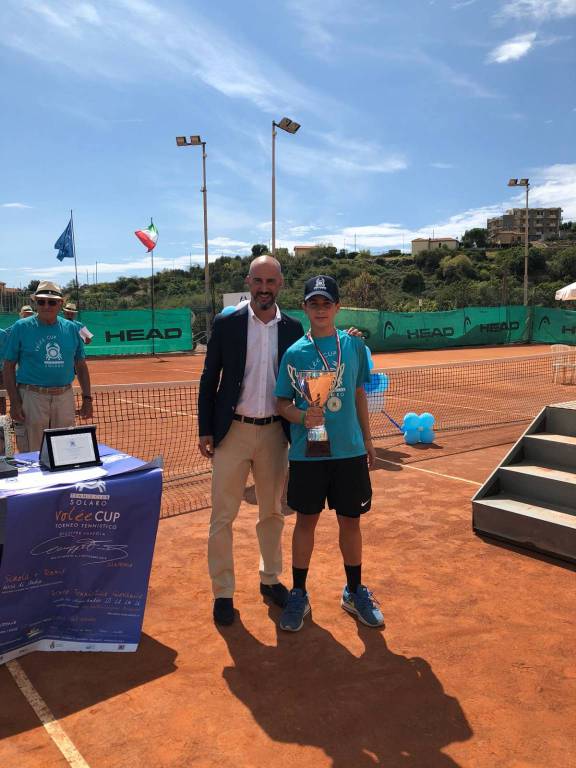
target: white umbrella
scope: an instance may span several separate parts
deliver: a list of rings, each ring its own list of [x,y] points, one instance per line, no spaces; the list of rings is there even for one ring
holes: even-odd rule
[[[576,282],[564,287],[558,290],[555,294],[555,299],[564,301],[571,300],[576,300]]]

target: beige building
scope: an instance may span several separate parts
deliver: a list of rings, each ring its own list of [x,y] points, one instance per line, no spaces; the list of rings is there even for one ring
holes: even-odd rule
[[[515,208],[508,210],[504,215],[488,219],[487,224],[489,242],[493,245],[507,245],[524,241],[525,232],[526,208]],[[528,241],[533,241],[559,238],[562,208],[529,208],[528,215]]]
[[[417,238],[411,241],[411,252],[413,256],[424,251],[445,248],[452,250],[457,250],[459,243],[458,239],[450,238]]]
[[[319,247],[315,245],[295,245],[293,251],[294,249],[294,256],[303,256],[307,254],[315,248]]]

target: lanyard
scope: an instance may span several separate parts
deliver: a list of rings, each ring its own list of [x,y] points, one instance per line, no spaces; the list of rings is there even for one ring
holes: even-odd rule
[[[314,344],[316,351],[321,359],[325,370],[329,371],[332,370],[326,358],[320,350],[317,344],[310,331],[308,331],[306,335],[309,340]],[[337,329],[335,333],[337,352],[337,361],[334,370],[339,372],[341,365],[341,345]]]

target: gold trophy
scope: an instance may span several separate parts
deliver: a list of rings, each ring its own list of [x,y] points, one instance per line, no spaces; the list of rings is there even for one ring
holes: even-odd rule
[[[306,401],[311,406],[324,407],[341,376],[337,370],[305,370],[299,371],[289,364],[287,370],[293,387]],[[306,453],[307,457],[331,457],[330,444],[325,424],[308,429]]]

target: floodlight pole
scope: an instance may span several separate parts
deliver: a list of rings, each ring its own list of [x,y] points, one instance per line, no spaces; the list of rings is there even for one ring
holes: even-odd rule
[[[529,242],[529,179],[527,178],[515,179],[517,178],[511,178],[508,182],[508,187],[513,187],[522,186],[526,188],[525,219],[524,246],[524,301],[524,306],[528,306],[528,264]]]
[[[528,263],[529,241],[529,183],[527,179],[526,187],[525,220],[525,232],[524,255],[524,305],[528,306]]]
[[[275,257],[276,249],[276,170],[275,147],[277,134],[276,129],[278,127],[287,132],[293,134],[299,130],[300,124],[284,116],[279,123],[272,121],[272,209],[272,223],[271,254]]]
[[[205,293],[206,311],[205,315],[206,321],[206,340],[209,340],[211,329],[211,322],[210,318],[211,314],[209,310],[210,302],[210,288],[209,265],[208,236],[207,201],[206,168],[206,142],[202,142],[202,158],[203,180],[202,195],[203,193],[203,216],[204,238],[204,266],[205,288]]]
[[[275,188],[276,184],[275,177],[275,144],[277,132],[276,131],[276,123],[273,119],[272,124],[272,198],[272,229],[271,250],[272,256],[275,256],[276,247],[275,242],[276,234],[275,236],[276,224],[275,225],[276,218],[276,207]]]
[[[202,186],[201,190],[203,197],[203,218],[204,240],[204,265],[205,287],[205,295],[206,311],[205,315],[206,323],[206,340],[208,340],[211,333],[210,288],[208,240],[207,196],[206,169],[206,142],[201,140],[201,136],[193,135],[188,138],[185,136],[176,137],[177,146],[202,146]]]

